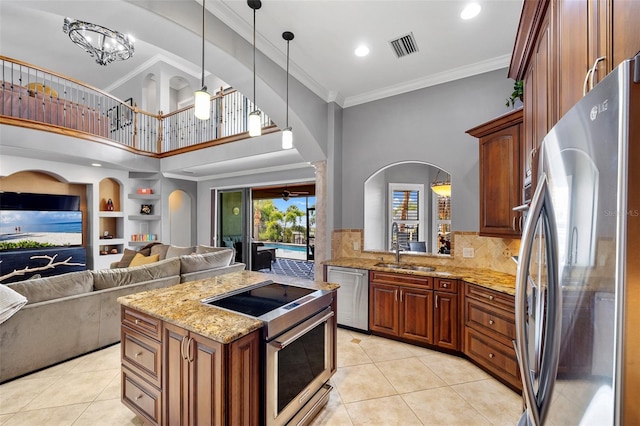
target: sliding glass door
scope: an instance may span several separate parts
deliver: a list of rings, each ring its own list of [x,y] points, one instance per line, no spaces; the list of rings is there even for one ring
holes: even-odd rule
[[[250,271],[250,247],[251,237],[250,230],[252,214],[251,192],[249,188],[239,188],[241,189],[217,190],[217,207],[216,211],[217,233],[217,245],[221,247],[233,247],[236,251],[236,262],[244,262]]]

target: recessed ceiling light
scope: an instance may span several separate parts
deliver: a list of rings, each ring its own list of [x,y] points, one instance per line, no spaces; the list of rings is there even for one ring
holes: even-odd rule
[[[100,167],[103,166],[99,163],[91,163],[92,166],[96,167]]]
[[[368,55],[370,51],[368,47],[364,45],[359,45],[355,50],[355,55],[359,57],[363,57]]]
[[[467,20],[475,17],[479,14],[481,10],[481,6],[477,3],[471,3],[467,5],[466,5],[464,9],[462,11],[460,15],[461,19]]]

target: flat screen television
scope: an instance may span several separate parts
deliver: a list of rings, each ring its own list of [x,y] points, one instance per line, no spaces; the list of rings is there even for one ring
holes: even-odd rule
[[[58,246],[75,246],[82,245],[82,226],[83,222],[82,211],[19,210],[9,210],[1,209],[0,214],[0,241],[7,242],[34,241],[40,243],[46,243]]]
[[[76,195],[44,194],[0,191],[0,210],[24,210],[65,211],[80,210],[80,197]]]

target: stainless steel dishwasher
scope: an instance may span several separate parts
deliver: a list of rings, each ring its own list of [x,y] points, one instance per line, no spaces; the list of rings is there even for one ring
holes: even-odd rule
[[[343,326],[368,333],[369,327],[368,312],[369,314],[368,300],[369,288],[368,271],[359,269],[331,266],[327,266],[327,281],[336,283],[340,285],[337,298],[337,324]]]

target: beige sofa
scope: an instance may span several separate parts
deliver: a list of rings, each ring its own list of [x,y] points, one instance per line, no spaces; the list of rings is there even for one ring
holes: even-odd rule
[[[6,286],[28,298],[28,303],[7,320],[0,325],[0,383],[35,371],[120,341],[120,306],[115,299],[122,296],[245,269],[245,264],[233,262],[233,250],[218,249],[208,253],[200,253],[167,258],[147,265],[103,270],[75,272],[9,284]]]

